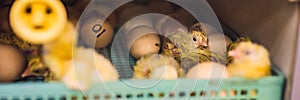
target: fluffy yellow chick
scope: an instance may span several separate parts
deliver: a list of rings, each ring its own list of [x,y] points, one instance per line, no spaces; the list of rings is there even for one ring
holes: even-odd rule
[[[65,32],[62,32],[60,37],[54,41],[50,42],[51,43],[44,44],[43,49],[43,58],[46,64],[47,65],[48,65],[51,71],[52,72],[54,73],[54,77],[57,79],[61,79],[66,71],[67,67],[66,62],[70,60],[72,60],[72,56],[73,46],[76,44],[76,40],[74,38],[76,34],[74,30],[75,30],[74,27],[71,22],[68,22],[64,31]]]
[[[183,73],[182,74],[182,70],[178,62],[172,57],[166,55],[152,54],[153,55],[148,55],[141,58],[137,62],[135,66],[134,67],[134,74],[133,78],[136,79],[142,79],[146,78],[157,79],[167,79],[165,80],[172,79],[176,79],[180,77]]]
[[[233,61],[228,65],[228,71],[230,76],[233,77],[243,77],[249,79],[256,79],[270,75],[271,64],[269,58],[269,54],[267,50],[267,49],[260,45],[253,43],[250,41],[245,41],[247,42],[242,42],[238,43],[236,47],[232,50],[228,52],[228,55],[232,57],[233,57]]]
[[[109,60],[107,59],[102,55],[97,53],[94,49],[89,49],[80,47],[75,49],[74,50],[74,55],[73,60],[67,61],[66,64],[68,68],[62,79],[62,80],[65,84],[65,85],[71,89],[82,90],[87,90],[90,86],[92,83],[104,81],[113,81],[118,80],[118,74],[116,70]]]

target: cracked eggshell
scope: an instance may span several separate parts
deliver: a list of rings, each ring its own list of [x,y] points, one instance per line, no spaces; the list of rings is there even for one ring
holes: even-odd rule
[[[127,38],[127,47],[130,48],[130,52],[133,57],[137,59],[138,59],[143,56],[150,54],[155,54],[159,52],[161,43],[160,42],[160,38],[159,36],[154,29],[151,28],[146,26],[140,26],[135,28],[131,31],[131,32]]]
[[[219,79],[228,78],[228,73],[225,65],[219,64],[220,63],[210,62],[203,62],[205,63],[200,63],[191,68],[186,75],[186,78],[191,79]]]

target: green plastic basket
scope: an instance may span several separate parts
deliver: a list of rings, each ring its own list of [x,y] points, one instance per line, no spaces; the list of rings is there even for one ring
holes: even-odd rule
[[[128,99],[132,100],[137,99],[144,99],[148,100],[151,99],[155,100],[160,99],[186,99],[188,98],[192,100],[206,99],[223,100],[281,100],[282,88],[284,81],[284,77],[277,69],[273,69],[273,76],[268,77],[253,81],[238,78],[234,78],[223,80],[221,84],[216,90],[204,86],[211,85],[217,85],[218,81],[212,80],[191,80],[187,79],[169,80],[162,80],[156,85],[152,87],[142,89],[130,86],[121,81],[94,84],[91,89],[86,92],[84,96],[81,91],[73,91],[68,89],[61,83],[26,83],[4,84],[0,84],[0,100],[87,100],[103,100]],[[140,84],[144,84],[156,82],[158,80],[126,80],[132,83]],[[187,86],[195,83],[195,87],[192,89],[186,88]]]
[[[201,99],[205,100],[209,99],[220,100],[281,100],[284,81],[284,76],[279,70],[274,67],[272,69],[272,76],[259,79],[260,80],[248,80],[240,78],[233,78],[221,80],[192,80],[183,78],[175,80],[130,80],[133,74],[132,72],[132,68],[128,68],[128,61],[129,63],[129,67],[134,65],[135,61],[134,57],[125,58],[129,55],[123,51],[124,47],[120,46],[113,50],[107,48],[100,51],[106,57],[110,59],[118,71],[121,79],[120,81],[100,83],[95,83],[89,91],[83,92],[71,90],[67,89],[63,83],[57,82],[52,82],[46,83],[42,82],[34,83],[20,83],[4,84],[0,84],[0,100],[113,100],[117,99],[128,100],[142,100],[140,99],[149,100],[166,99],[179,100],[186,99],[197,100]],[[157,83],[151,87],[143,88],[138,88],[127,83],[143,85],[147,86],[152,83]],[[233,39],[237,37],[232,32],[225,28],[224,28],[226,35]],[[116,44],[121,46],[122,44],[124,40],[118,40]]]

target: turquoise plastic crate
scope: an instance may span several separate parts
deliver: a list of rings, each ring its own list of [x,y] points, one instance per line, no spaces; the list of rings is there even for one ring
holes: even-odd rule
[[[26,83],[4,84],[0,84],[0,100],[87,100],[104,100],[111,99],[109,100],[122,99],[129,100],[139,99],[137,100],[144,99],[148,100],[151,99],[155,100],[160,99],[186,99],[188,98],[194,100],[205,99],[212,99],[213,95],[215,100],[281,100],[282,89],[284,77],[277,69],[273,69],[273,76],[268,77],[253,81],[237,78],[226,79],[222,81],[220,85],[218,85],[219,80],[191,80],[187,79],[169,80],[162,80],[156,85],[152,87],[146,88],[139,88],[133,87],[121,81],[94,84],[91,89],[85,92],[85,96],[81,91],[73,91],[68,89],[61,83]],[[140,84],[147,84],[156,82],[158,80],[125,80],[131,83]],[[187,87],[195,84],[194,89],[188,88]],[[218,86],[217,89],[211,89],[215,86]],[[204,87],[208,85],[212,85],[209,87]],[[255,91],[255,94],[251,93]]]
[[[186,99],[197,100],[201,99],[204,100],[210,99],[219,100],[281,100],[284,82],[284,76],[279,70],[273,67],[272,72],[272,76],[259,79],[260,80],[248,80],[240,78],[233,78],[221,80],[194,80],[181,78],[176,80],[130,80],[133,74],[131,66],[133,66],[135,62],[134,58],[124,51],[126,47],[121,43],[126,43],[121,38],[116,42],[117,48],[111,50],[106,48],[100,51],[106,57],[111,60],[118,71],[121,79],[120,81],[100,83],[95,83],[89,91],[83,92],[71,90],[67,89],[63,83],[57,82],[43,83],[45,82],[33,83],[22,83],[4,84],[0,84],[0,100],[113,100],[117,99],[128,100],[155,100],[159,99],[178,100]],[[237,36],[224,27],[225,32],[230,38],[235,39]],[[138,88],[127,83],[143,86],[146,86],[142,88]],[[116,45],[111,45],[112,47]]]

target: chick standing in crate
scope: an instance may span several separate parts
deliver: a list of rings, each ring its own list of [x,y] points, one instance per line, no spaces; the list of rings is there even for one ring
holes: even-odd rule
[[[92,82],[98,81],[94,76],[98,74],[94,73],[100,72],[100,78],[105,81],[107,80],[110,81],[118,79],[118,75],[116,71],[110,62],[101,55],[97,53],[92,49],[81,48],[75,47],[77,41],[76,36],[77,34],[72,23],[67,20],[67,16],[66,11],[64,6],[60,0],[16,0],[11,8],[10,15],[10,23],[12,28],[16,35],[25,41],[29,42],[29,43],[42,45],[42,59],[44,63],[48,66],[53,75],[56,80],[63,81],[69,88],[76,89],[80,89],[84,90],[88,88]],[[85,51],[87,55],[92,54],[90,58],[93,58],[95,55],[95,59],[88,61],[86,59]],[[83,70],[84,72],[77,73],[80,71],[74,72],[77,70]],[[82,77],[83,73],[87,77]],[[79,76],[76,81],[76,75]],[[107,72],[103,70],[107,70]]]

